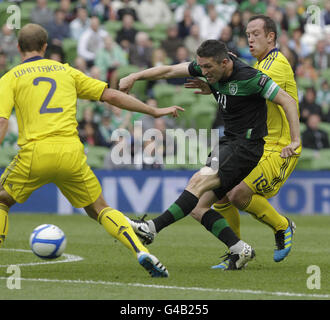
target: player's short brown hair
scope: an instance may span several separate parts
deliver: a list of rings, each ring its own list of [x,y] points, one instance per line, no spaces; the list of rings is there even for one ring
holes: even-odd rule
[[[19,31],[18,38],[18,43],[21,50],[23,52],[41,51],[45,43],[47,43],[48,38],[48,34],[46,30],[41,26],[37,24],[33,24],[31,23],[26,25]]]
[[[198,47],[197,52],[196,52],[199,57],[212,57],[219,65],[225,58],[229,59],[228,52],[228,50],[225,43],[221,41],[211,39],[213,40],[206,40]]]

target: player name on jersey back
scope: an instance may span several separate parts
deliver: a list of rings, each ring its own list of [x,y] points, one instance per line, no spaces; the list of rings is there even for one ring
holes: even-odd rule
[[[20,69],[15,70],[14,73],[15,77],[18,78],[27,74],[29,74],[39,72],[43,72],[47,73],[49,72],[66,71],[66,69],[63,65],[55,64],[54,65],[50,65],[30,66],[22,66],[22,68]]]

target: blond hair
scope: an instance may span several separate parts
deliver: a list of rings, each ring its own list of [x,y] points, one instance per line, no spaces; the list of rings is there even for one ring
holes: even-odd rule
[[[20,48],[22,52],[29,52],[36,51],[40,52],[45,44],[47,43],[48,35],[47,31],[41,26],[37,24],[35,24],[29,23],[31,24],[27,24],[19,31],[18,38],[18,43]]]

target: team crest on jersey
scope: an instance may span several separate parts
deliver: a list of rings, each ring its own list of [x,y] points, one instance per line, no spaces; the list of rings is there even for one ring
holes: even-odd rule
[[[229,83],[229,91],[231,95],[235,95],[237,93],[238,89],[238,87],[236,83]]]

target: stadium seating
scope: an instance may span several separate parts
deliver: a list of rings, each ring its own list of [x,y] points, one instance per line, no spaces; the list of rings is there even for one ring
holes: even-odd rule
[[[0,154],[0,168],[4,168],[7,167],[10,162],[9,158],[5,155],[1,153]]]
[[[153,88],[154,95],[160,107],[168,107],[173,105],[173,98],[176,93],[177,95],[177,88],[173,85],[163,83],[159,84],[155,84]]]
[[[17,154],[17,150],[15,147],[11,146],[1,146],[0,149],[0,168],[4,168],[8,166],[13,159],[16,154]]]
[[[47,6],[54,11],[58,8],[59,8],[59,1],[47,1]],[[75,5],[71,5],[71,8],[75,7],[73,6]]]
[[[216,111],[211,105],[206,104],[202,105],[198,104],[194,109],[193,107],[193,111],[192,115],[195,120],[195,126],[194,126],[197,130],[202,129],[211,129],[212,123],[215,117]]]
[[[35,2],[23,1],[22,2],[20,6],[21,8],[21,24],[24,25],[30,22],[31,11],[36,5],[36,3]]]
[[[329,82],[330,76],[330,69],[328,68],[329,69],[322,70],[321,73],[321,78],[323,79],[327,79]]]
[[[96,169],[102,169],[104,166],[104,162],[97,156],[91,152],[87,157],[87,163],[91,168]]]
[[[304,170],[321,170],[330,169],[330,148],[327,149],[315,150],[307,148],[303,148],[300,158],[297,165],[297,169]],[[324,122],[319,123],[319,128],[327,132],[330,142],[330,123]],[[301,133],[306,130],[306,126],[304,123],[300,123],[300,131]]]
[[[109,151],[109,148],[100,146],[88,146],[88,153],[91,152],[96,155],[100,158],[102,158],[102,160]]]
[[[307,78],[298,77],[296,81],[297,81],[297,84],[300,89],[301,89],[304,93],[307,88],[313,87],[313,85],[314,85],[312,80]]]
[[[106,21],[103,25],[104,30],[106,30],[114,39],[117,33],[122,27],[122,21],[116,21],[112,20],[110,21]]]
[[[300,125],[300,132],[301,134],[305,131],[307,127],[306,124],[301,122]]]
[[[9,16],[8,12],[7,14],[8,2],[0,2],[0,24],[1,26],[5,24]]]
[[[312,168],[312,164],[317,154],[317,151],[307,148],[303,148],[301,154],[301,155],[298,161],[297,166],[296,168],[302,170],[309,170]]]
[[[67,38],[63,40],[62,45],[63,50],[65,54],[65,58],[67,62],[71,65],[74,65],[74,62],[77,56],[77,42],[75,39],[69,38]]]
[[[146,25],[143,23],[139,21],[135,21],[133,25],[134,28],[138,31],[146,32],[150,31],[150,28]]]
[[[118,78],[120,79],[129,75],[132,73],[139,71],[139,67],[138,67],[134,65],[127,65],[123,66],[120,66],[117,70],[118,74]]]
[[[185,111],[182,113],[180,113],[180,117],[176,120],[180,127],[182,127],[189,128],[193,126],[194,120],[192,116],[192,113],[193,105],[197,100],[197,99],[194,95],[191,90],[183,88],[180,88],[180,91],[176,94],[173,95],[173,105],[176,105],[185,108]]]
[[[303,149],[296,168],[299,170],[330,170],[330,148],[318,150],[311,149],[307,148],[303,148]]]
[[[159,42],[159,43],[167,38],[167,37],[166,33],[162,30],[159,30],[155,29],[153,30],[148,32],[149,35],[153,43],[155,42]]]
[[[200,94],[195,96],[197,96],[197,101],[201,106],[206,105],[211,106],[215,109],[219,109],[217,108],[219,107],[217,102],[214,98],[212,94],[208,95],[202,95]]]
[[[6,154],[8,158],[9,156],[10,162],[13,158],[17,153],[17,148],[16,148],[13,146],[5,146],[7,147],[2,147],[1,149],[1,153],[5,154],[5,156]]]
[[[325,122],[321,122],[319,125],[319,127],[320,129],[325,131],[328,135],[329,140],[330,142],[330,123]]]
[[[195,128],[198,129],[211,129],[213,121],[214,121],[218,105],[213,96],[214,95],[197,95],[197,100],[192,109],[192,116],[195,122]]]
[[[330,168],[330,149],[322,149],[318,151],[318,156],[313,159],[311,168],[308,169],[311,170],[329,170]]]
[[[145,80],[141,80],[135,82],[130,92],[136,96],[139,100],[145,101],[147,98],[146,91],[148,83],[149,82]],[[118,75],[118,79],[120,79],[127,76],[132,73],[137,72],[140,70],[138,66],[132,65],[124,65],[126,66],[121,66],[117,69]]]
[[[36,7],[36,3],[33,1],[22,1],[20,5],[20,7],[22,11],[22,13],[25,12],[25,13],[30,15],[31,10]]]
[[[109,148],[100,146],[89,146],[85,148],[85,149],[87,153],[87,162],[90,167],[97,169],[102,169],[104,166],[104,159],[106,154],[110,151]]]

